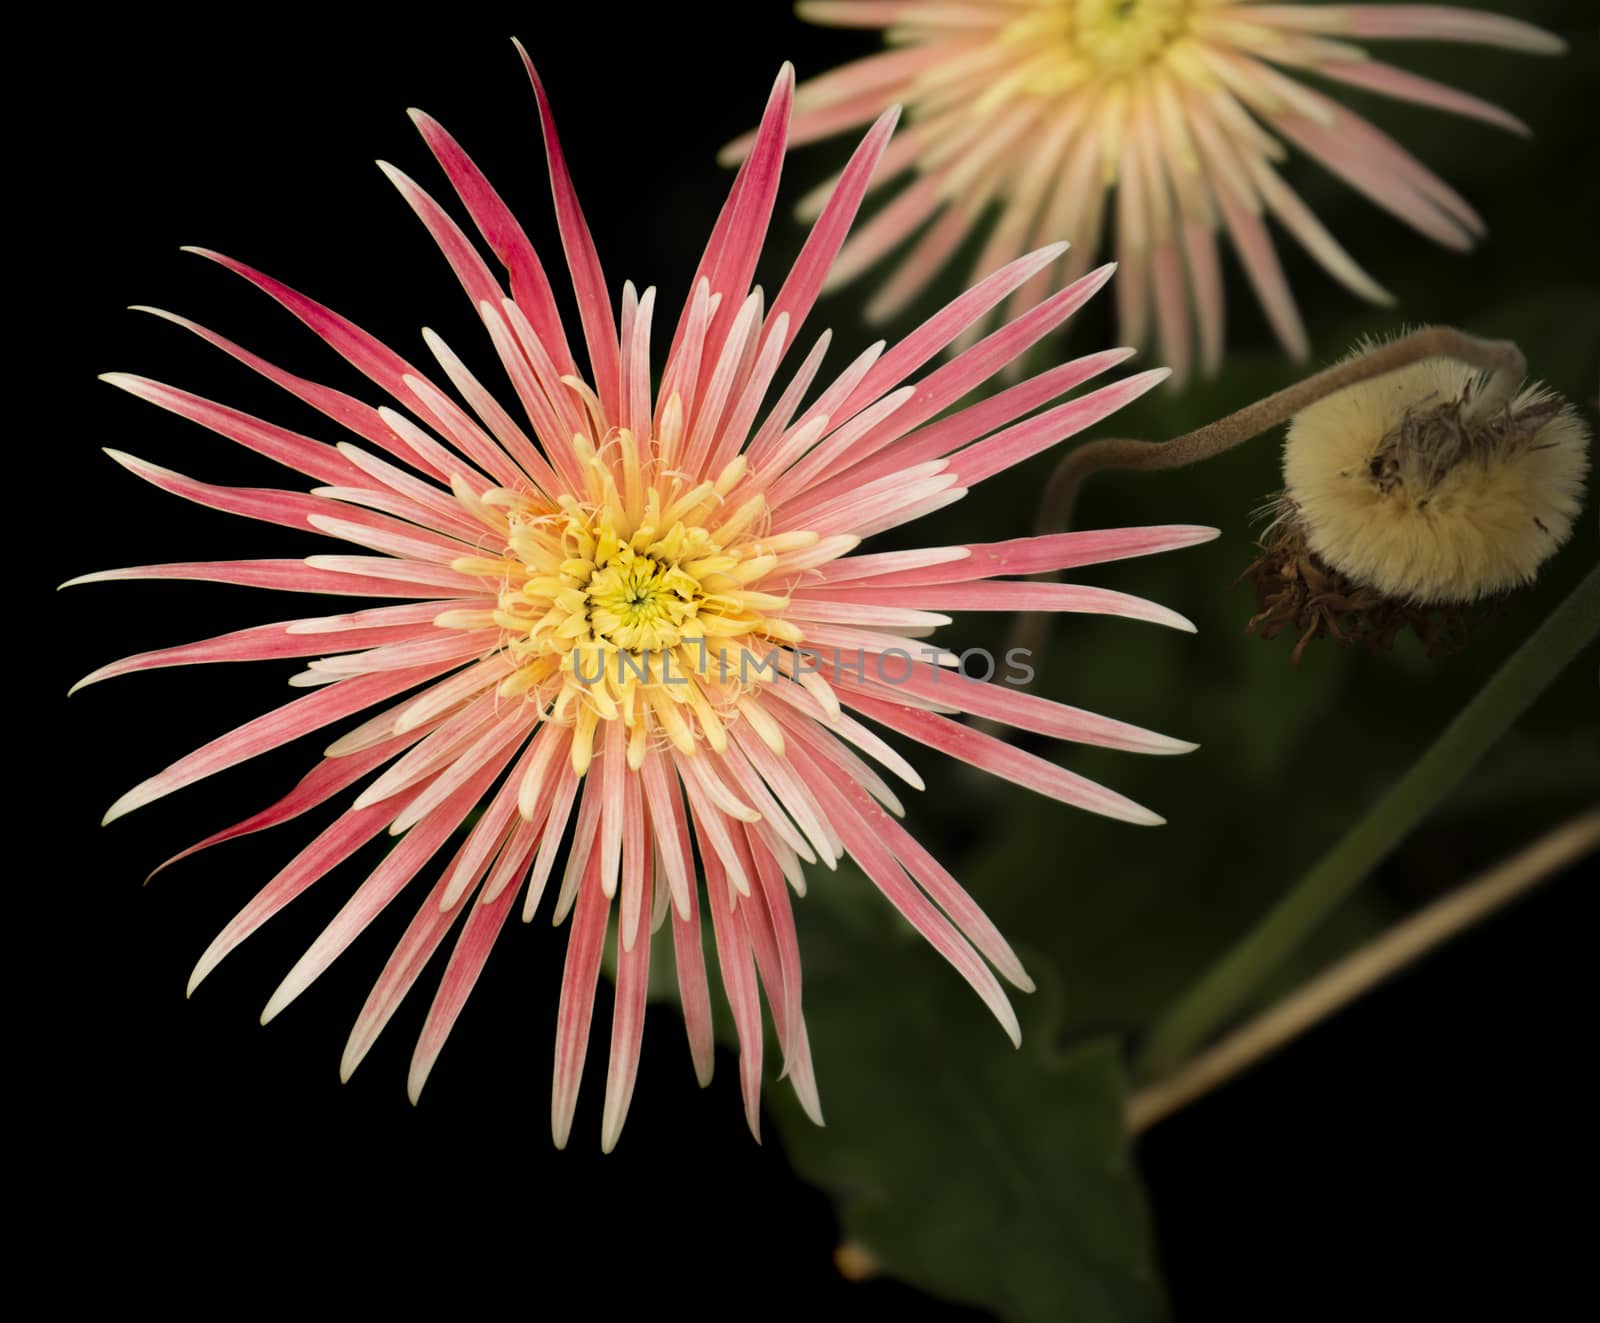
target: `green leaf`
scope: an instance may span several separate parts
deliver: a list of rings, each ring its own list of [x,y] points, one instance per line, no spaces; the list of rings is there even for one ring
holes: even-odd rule
[[[786,1083],[770,1087],[767,1098],[787,1152],[803,1177],[834,1194],[845,1235],[868,1248],[886,1272],[936,1296],[982,1305],[1016,1322],[1133,1323],[1166,1317],[1146,1216],[1124,1126],[1124,1081],[1117,1049],[1104,1038],[1059,1051],[1060,983],[1034,959],[1029,964],[1041,990],[1015,999],[1024,1027],[1023,1046],[1015,1051],[964,983],[894,915],[864,879],[844,868],[797,910],[806,960],[804,1001],[827,1125],[818,1129],[804,1117]]]

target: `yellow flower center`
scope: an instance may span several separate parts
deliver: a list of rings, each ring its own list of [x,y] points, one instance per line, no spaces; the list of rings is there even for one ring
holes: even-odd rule
[[[1052,0],[1005,27],[1004,38],[1029,52],[1018,68],[992,86],[984,99],[987,104],[1018,92],[1049,96],[1089,83],[1115,81],[1130,77],[1159,62],[1189,32],[1196,0]]]
[[[608,530],[601,538],[583,591],[585,616],[593,637],[627,652],[654,652],[676,646],[692,623],[705,594],[699,579],[672,558],[662,542],[649,543],[641,553],[630,544],[618,544],[614,531]],[[680,523],[671,532],[680,544],[692,536],[696,541],[706,539],[704,529],[684,530]]]
[[[780,568],[783,557],[819,542],[813,532],[761,537],[766,501],[747,479],[744,459],[736,459],[714,479],[694,483],[669,462],[674,437],[669,421],[666,438],[640,444],[628,431],[616,432],[599,452],[585,436],[573,441],[586,482],[582,495],[562,494],[555,505],[527,492],[499,489],[475,498],[458,483],[457,498],[504,541],[503,555],[465,557],[454,568],[501,584],[493,612],[446,612],[436,622],[446,627],[500,630],[499,665],[511,664],[498,690],[503,697],[522,695],[539,705],[546,719],[574,727],[573,762],[580,774],[587,768],[600,722],[622,721],[627,731],[629,760],[637,767],[655,737],[693,755],[701,738],[718,750],[725,747],[725,727],[752,686],[776,676],[775,651],[801,641],[800,631],[780,618],[788,597],[761,591],[759,583]]]
[[[1154,61],[1185,29],[1191,0],[1063,0],[1073,38],[1084,55],[1107,74],[1128,74]]]

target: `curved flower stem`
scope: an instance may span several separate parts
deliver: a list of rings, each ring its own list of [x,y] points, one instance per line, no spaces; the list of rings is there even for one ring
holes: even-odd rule
[[[1567,867],[1600,849],[1600,808],[1591,808],[1566,822],[1338,962],[1267,1011],[1200,1054],[1169,1077],[1135,1094],[1128,1104],[1127,1123],[1131,1133],[1138,1134],[1239,1075],[1356,1000],[1388,978]]]
[[[1427,327],[1332,366],[1211,423],[1169,441],[1157,443],[1117,438],[1100,439],[1079,447],[1061,459],[1043,493],[1036,531],[1053,532],[1068,527],[1082,483],[1095,472],[1111,469],[1145,470],[1183,467],[1220,455],[1288,420],[1312,404],[1340,390],[1435,357],[1454,358],[1514,386],[1526,372],[1525,358],[1514,342],[1482,340],[1449,327]]]
[[[1170,1009],[1152,1030],[1136,1062],[1145,1079],[1167,1074],[1227,1019],[1258,985],[1462,779],[1548,684],[1600,630],[1600,570],[1590,573],[1480,690],[1398,782],[1300,880],[1274,908]]]
[[[1094,473],[1107,470],[1154,470],[1184,467],[1222,454],[1285,422],[1310,405],[1338,391],[1434,357],[1454,358],[1495,377],[1489,391],[1509,394],[1526,374],[1525,358],[1514,342],[1480,339],[1450,327],[1425,327],[1334,365],[1220,419],[1163,443],[1111,437],[1088,442],[1064,456],[1046,485],[1034,528],[1041,535],[1069,529],[1081,486]],[[1032,613],[1020,616],[1009,646],[1037,654],[1049,628],[1049,616]],[[1034,576],[1051,581],[1056,574]]]

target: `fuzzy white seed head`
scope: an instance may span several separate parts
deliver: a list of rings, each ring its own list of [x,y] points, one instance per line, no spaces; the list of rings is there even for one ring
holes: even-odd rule
[[[1588,459],[1588,430],[1569,404],[1535,383],[1509,397],[1472,369],[1449,359],[1432,359],[1335,393],[1297,414],[1288,431],[1283,466],[1286,495],[1309,547],[1325,564],[1399,602],[1423,605],[1472,602],[1528,583],[1543,562],[1564,543],[1582,506]]]

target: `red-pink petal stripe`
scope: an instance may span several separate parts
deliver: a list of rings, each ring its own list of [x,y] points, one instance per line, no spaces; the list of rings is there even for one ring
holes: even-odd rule
[[[394,804],[378,804],[366,808],[349,810],[327,827],[266,884],[209,945],[196,964],[188,983],[187,994],[191,996],[197,987],[234,948],[330,870],[384,830],[396,810]]]
[[[713,1076],[714,1060],[713,1026],[701,933],[699,895],[691,893],[690,913],[686,918],[674,911],[671,918],[673,937],[674,965],[692,1064],[701,1088],[708,1086]]]
[[[334,651],[378,646],[439,633],[430,623],[376,628],[348,632],[338,636],[286,633],[289,621],[249,628],[182,645],[145,652],[104,665],[75,683],[69,694],[104,679],[142,671],[187,664],[237,662],[322,655]]]
[[[1067,248],[1066,243],[1057,243],[1015,260],[964,292],[885,353],[840,409],[834,421],[839,422],[895,386],[939,352],[1037,272],[1056,260]]]
[[[467,917],[435,994],[409,1067],[407,1086],[410,1099],[416,1104],[429,1073],[477,980],[515,901],[517,888],[506,886],[494,902],[468,907]],[[507,848],[506,859],[523,864],[531,844],[520,850],[516,849],[523,839],[519,834]]]
[[[806,754],[797,752],[797,758],[817,779],[818,792],[848,850],[887,899],[928,942],[957,970],[990,1009],[1015,1044],[1020,1044],[1020,1029],[1014,1011],[994,975],[968,941],[915,885],[875,831],[876,822],[886,817],[865,792],[849,783],[837,784]]]
[[[619,933],[618,941],[616,986],[606,1087],[602,1121],[602,1151],[608,1153],[613,1150],[620,1135],[631,1101],[637,1076],[645,1017],[651,943],[647,940],[634,942],[630,948],[623,944]],[[649,906],[651,880],[647,869],[641,873],[644,905]],[[637,791],[637,778],[630,774],[629,781]],[[624,904],[628,893],[625,886]]]
[[[542,128],[558,225],[577,299],[595,390],[609,419],[618,417],[620,368],[618,331],[600,261],[573,186],[545,90],[526,49],[516,42],[535,93]]]
[[[341,1058],[340,1079],[347,1082],[373,1045],[444,940],[457,917],[456,913],[442,910],[440,902],[445,882],[442,877],[428,893],[382,969],[353,1025]]]
[[[174,791],[290,741],[412,687],[453,667],[454,662],[353,678],[311,692],[241,726],[211,742],[134,787],[117,800],[107,812],[103,821],[107,823]]]
[[[1099,352],[1065,363],[896,440],[847,476],[850,482],[866,482],[945,455],[1006,424],[1132,357],[1136,350],[1121,348]]]
[[[1165,820],[1134,802],[1065,769],[945,717],[846,690],[846,702],[867,717],[939,751],[1050,798],[1109,817],[1139,825],[1158,825]]]
[[[582,870],[576,908],[568,942],[557,1021],[551,1114],[552,1134],[556,1148],[564,1148],[569,1136],[587,1049],[595,993],[611,902],[600,885],[598,852],[591,852]]]
[[[408,111],[487,243],[510,273],[512,296],[527,316],[562,374],[575,374],[577,369],[569,348],[549,279],[524,229],[473,161],[446,130],[423,111]]]
[[[128,373],[106,373],[99,379],[207,428],[281,464],[331,484],[362,485],[362,473],[333,446],[270,424],[247,414],[153,380]]]
[[[950,461],[950,471],[955,474],[960,485],[967,488],[1022,461],[1099,422],[1170,377],[1170,369],[1162,368],[1140,373],[1104,387],[1003,430],[958,452]]]
[[[730,196],[727,226],[713,232],[712,247],[708,247],[709,269],[705,271],[713,292],[724,294],[707,339],[707,357],[719,355],[738,310],[748,292],[769,225],[779,183],[794,92],[794,69],[787,61],[780,70],[768,100],[752,152],[740,170]]]
[[[416,462],[410,452],[399,442],[374,408],[342,392],[287,372],[223,337],[189,320],[156,308],[140,306],[134,310],[146,312],[185,328],[233,357],[362,438],[410,463]],[[432,476],[441,477],[435,469],[425,468]]]
[[[877,605],[885,610],[946,611],[1026,611],[1107,614],[1164,625],[1192,633],[1196,627],[1181,614],[1145,599],[1112,590],[1082,585],[1025,581],[990,580],[973,583],[896,587],[854,586],[827,587],[827,599],[840,604]],[[897,624],[892,618],[885,623]]]
[[[1198,746],[1116,720],[1059,703],[1005,685],[982,682],[948,670],[919,664],[902,680],[896,679],[895,691],[968,714],[983,717],[1052,738],[1145,754],[1179,754],[1193,751]],[[836,681],[842,690],[893,699],[879,689],[847,677],[842,667]]]
[[[873,457],[881,448],[944,411],[1059,326],[1093,296],[1111,276],[1116,267],[1106,265],[1071,284],[940,367],[916,384],[915,397],[904,407],[860,438],[853,452],[853,463]],[[842,462],[826,472],[848,469],[847,481],[871,478],[863,469]],[[902,454],[897,461],[902,466],[909,462]]]
[[[707,881],[707,908],[712,917],[714,942],[725,995],[733,1016],[739,1047],[740,1084],[747,1122],[753,1137],[760,1142],[759,1096],[763,1049],[760,1000],[748,932],[741,912],[744,906],[730,903],[733,894],[716,853],[701,846],[701,857]],[[699,811],[693,812],[697,834],[702,826]]]
[[[481,797],[510,756],[508,749],[504,758],[489,763],[400,839],[284,978],[263,1009],[262,1022],[267,1023],[295,1000],[399,894],[451,835]]]
[[[862,811],[889,849],[956,926],[1004,978],[1023,991],[1032,993],[1035,985],[1007,941],[983,911],[953,876],[895,819],[872,805],[863,804]]]
[[[440,590],[437,585],[337,572],[310,567],[304,559],[263,559],[253,560],[172,563],[124,568],[88,573],[64,582],[61,587],[112,581],[155,579],[213,582],[286,591],[366,597],[438,598]]]
[[[326,757],[286,795],[267,808],[229,827],[214,833],[168,859],[151,872],[146,881],[181,860],[219,843],[273,827],[300,815],[348,787],[426,734],[427,726],[390,739],[347,757]]]
[[[301,320],[332,348],[401,403],[409,405],[412,398],[402,382],[406,374],[426,380],[424,375],[379,341],[330,309],[247,265],[210,250],[189,247],[191,252],[217,262],[263,290]],[[400,451],[395,452],[441,480],[447,481],[450,475]]]
[[[779,316],[788,314],[789,322],[782,343],[786,349],[796,339],[819,294],[829,270],[846,237],[900,116],[898,106],[885,110],[856,149],[769,310],[764,330],[776,327]]]

